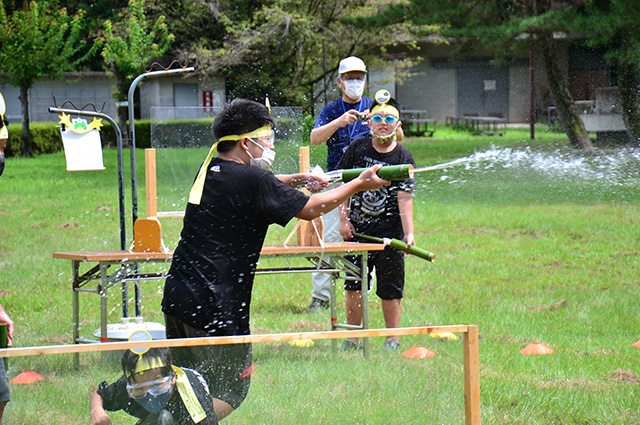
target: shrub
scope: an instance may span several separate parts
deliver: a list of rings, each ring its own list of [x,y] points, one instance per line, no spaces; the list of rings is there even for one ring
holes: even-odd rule
[[[38,122],[30,124],[34,154],[42,154],[58,152],[63,150],[62,140],[60,134],[59,123],[55,122]],[[9,138],[5,151],[7,158],[21,154],[22,138],[22,124],[9,124],[8,128],[9,134]],[[139,120],[135,122],[136,148],[148,148],[151,146],[150,137],[150,120]],[[116,134],[110,123],[103,121],[103,126],[101,129],[101,138],[103,147],[116,147],[117,143],[117,139]],[[121,129],[124,138],[126,138],[129,128]]]

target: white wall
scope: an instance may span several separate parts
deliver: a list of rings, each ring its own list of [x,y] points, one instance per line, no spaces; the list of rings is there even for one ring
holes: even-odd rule
[[[53,80],[47,79],[36,82],[30,91],[30,122],[53,121],[59,121],[58,115],[49,112],[49,107],[55,106],[53,96],[58,107],[62,107],[65,101],[74,102],[65,104],[64,109],[72,109],[81,108],[92,102],[97,111],[115,117],[116,112],[112,94],[113,81],[106,77],[105,73],[67,73],[59,80]],[[85,110],[94,111],[93,107],[89,106]]]

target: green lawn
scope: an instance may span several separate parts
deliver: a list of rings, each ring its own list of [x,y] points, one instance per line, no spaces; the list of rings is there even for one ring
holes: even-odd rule
[[[463,165],[418,175],[414,205],[418,245],[437,254],[434,264],[407,256],[407,274],[402,326],[470,324],[479,326],[482,423],[492,424],[640,424],[639,349],[631,345],[640,338],[639,297],[640,156],[638,150],[600,149],[595,156],[585,157],[567,147],[565,135],[538,128],[535,141],[529,141],[529,129],[508,129],[504,136],[472,136],[441,125],[433,138],[410,138],[406,142],[419,167],[467,158]],[[436,357],[414,361],[382,350],[383,339],[373,339],[369,362],[357,353],[332,353],[330,341],[319,341],[311,348],[297,348],[285,343],[255,344],[256,371],[247,401],[223,423],[244,424],[464,424],[462,342],[441,341],[424,336],[401,337],[403,349],[422,344],[436,353]],[[15,346],[67,344],[71,342],[71,271],[69,263],[52,259],[51,252],[119,248],[116,153],[105,150],[106,172],[66,173],[62,152],[31,159],[9,158],[3,175],[0,205],[0,300],[16,323]],[[74,369],[71,355],[53,355],[10,359],[10,378],[25,370],[37,370],[46,380],[28,386],[12,385],[12,401],[5,411],[5,424],[87,424],[89,395],[100,381],[115,379],[120,372],[117,355],[82,354],[80,371]],[[267,333],[329,330],[327,313],[302,314],[310,299],[310,278],[302,275],[256,277],[252,315],[253,333]],[[166,202],[179,204],[203,154],[199,151],[184,170],[175,162],[159,177],[160,197],[172,188],[179,188],[177,198]],[[153,281],[142,285],[143,314],[146,320],[162,322],[159,306],[163,284]],[[98,296],[81,293],[82,333],[89,337],[99,325]],[[280,145],[276,162],[284,170],[297,163],[296,146]],[[556,351],[549,356],[523,356],[518,352],[534,340],[545,343]],[[181,220],[168,218],[162,222],[166,245],[175,246]],[[113,289],[109,297],[109,323],[120,321],[121,295]],[[374,294],[369,308],[373,328],[385,327],[379,300]],[[140,213],[144,217],[144,154],[138,153]],[[292,229],[271,228],[267,243],[282,243]],[[131,239],[129,170],[126,166],[127,236]],[[324,147],[312,147],[312,164],[323,164]],[[134,424],[126,414],[113,414],[114,424]]]

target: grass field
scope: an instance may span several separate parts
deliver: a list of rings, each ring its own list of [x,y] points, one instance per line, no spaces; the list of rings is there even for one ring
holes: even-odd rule
[[[638,229],[640,224],[640,152],[632,149],[599,149],[597,155],[586,157],[568,148],[565,136],[538,128],[535,141],[528,140],[528,129],[509,129],[505,136],[473,136],[442,126],[432,138],[413,138],[405,141],[420,167],[466,158],[459,166],[416,175],[415,222],[418,245],[438,254],[434,263],[407,256],[407,275],[402,326],[468,324],[479,325],[482,423],[492,424],[640,424],[639,349],[631,345],[640,338],[640,270]],[[370,361],[363,361],[361,353],[332,353],[330,341],[317,341],[313,348],[295,348],[284,342],[255,345],[256,371],[247,401],[223,423],[236,424],[464,424],[462,342],[442,341],[423,336],[401,337],[402,349],[422,344],[437,354],[434,358],[413,361],[382,350],[383,339],[372,339]],[[16,323],[15,346],[71,344],[71,271],[69,263],[52,259],[52,251],[114,250],[119,248],[116,152],[105,151],[106,172],[66,173],[63,153],[40,156],[34,159],[9,158],[0,181],[0,300]],[[12,399],[5,412],[5,424],[88,424],[88,398],[99,382],[116,378],[120,373],[118,357],[83,353],[80,370],[74,370],[71,354],[10,359],[10,378],[25,370],[35,370],[46,378],[30,386],[12,385]],[[310,278],[302,275],[256,277],[252,308],[253,333],[270,333],[329,330],[328,313],[303,314],[310,300]],[[162,282],[142,284],[143,315],[145,320],[163,322],[159,309]],[[89,337],[99,325],[99,301],[96,295],[81,294],[82,334]],[[174,248],[180,226],[179,219],[167,219],[162,222],[166,245]],[[556,350],[549,356],[523,356],[519,351],[536,340]],[[121,295],[112,289],[109,299],[109,323],[117,323],[121,315]],[[385,327],[379,299],[374,295],[369,308],[373,328]],[[279,146],[276,162],[296,163],[295,146]],[[144,155],[138,153],[140,212],[144,216]],[[292,229],[271,228],[267,243],[282,243]],[[191,178],[196,170],[184,173],[175,168],[162,174],[168,188],[179,173]],[[129,172],[126,166],[127,234],[131,239]],[[312,164],[323,164],[324,147],[312,147]],[[125,413],[111,416],[115,424],[135,424]]]

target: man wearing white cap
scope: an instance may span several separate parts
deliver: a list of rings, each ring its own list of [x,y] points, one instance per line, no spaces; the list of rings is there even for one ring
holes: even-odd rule
[[[365,87],[367,70],[364,62],[359,57],[351,56],[340,61],[337,82],[342,94],[341,98],[325,106],[320,113],[310,135],[311,145],[327,144],[327,171],[334,170],[345,150],[353,140],[368,135],[370,131],[367,121],[370,117],[369,109],[373,100],[363,96]],[[306,312],[312,312],[320,308],[329,308],[331,275],[324,273],[314,273],[312,277],[312,301]],[[337,208],[323,215],[324,231],[324,242],[342,242],[339,230],[339,214]],[[397,133],[397,140],[403,140],[403,133],[400,127]]]
[[[312,145],[326,143],[328,152],[327,159],[327,165],[328,171],[332,171],[340,160],[344,151],[351,141],[369,133],[370,129],[366,122],[365,117],[373,100],[362,96],[364,92],[366,76],[366,67],[363,61],[353,56],[342,60],[339,65],[337,82],[343,94],[341,98],[323,108],[315,124],[310,136]]]

